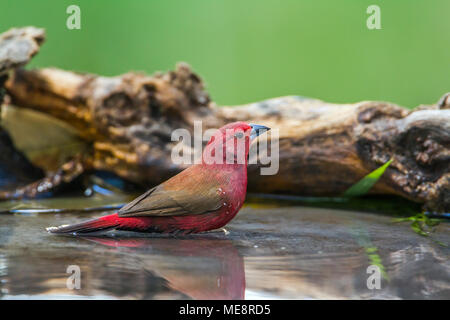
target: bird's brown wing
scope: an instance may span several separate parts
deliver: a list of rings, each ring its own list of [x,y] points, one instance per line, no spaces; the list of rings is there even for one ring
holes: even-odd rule
[[[117,214],[121,217],[156,216],[174,216],[200,214],[211,212],[220,209],[224,204],[225,200],[223,194],[219,192],[220,186],[218,181],[214,179],[202,179],[202,175],[190,175],[185,173],[186,170],[164,183],[156,187],[149,190],[119,210]]]

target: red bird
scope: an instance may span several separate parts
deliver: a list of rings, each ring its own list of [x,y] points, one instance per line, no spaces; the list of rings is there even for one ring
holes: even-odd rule
[[[250,125],[244,122],[235,122],[220,128],[211,138],[204,150],[201,163],[193,165],[161,184],[151,189],[123,207],[116,213],[76,224],[46,228],[49,233],[63,234],[67,233],[82,234],[112,229],[142,232],[171,233],[183,234],[196,233],[221,228],[234,218],[242,206],[246,196],[247,182],[247,160],[251,141],[270,128],[258,125]]]

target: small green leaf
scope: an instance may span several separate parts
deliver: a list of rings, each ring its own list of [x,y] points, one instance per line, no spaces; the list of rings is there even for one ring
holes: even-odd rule
[[[432,219],[427,217],[427,219],[425,221],[426,225],[430,227],[438,226],[441,221],[440,219]]]
[[[418,219],[411,224],[411,228],[418,234],[422,236],[428,236],[428,233],[425,232],[422,227]]]
[[[393,219],[394,224],[395,223],[409,221],[413,221],[415,220],[414,215],[413,217],[399,218]]]
[[[428,237],[434,232],[434,228],[443,220],[434,218],[430,218],[424,213],[420,213],[413,216],[405,218],[394,219],[393,222],[400,222],[411,221],[411,229],[418,234],[422,236]],[[430,237],[431,240],[442,246],[447,247],[447,245],[441,242]]]
[[[343,196],[348,197],[352,197],[361,196],[367,194],[368,192],[373,186],[380,178],[391,163],[392,158],[383,165],[370,173],[363,178],[344,192]]]

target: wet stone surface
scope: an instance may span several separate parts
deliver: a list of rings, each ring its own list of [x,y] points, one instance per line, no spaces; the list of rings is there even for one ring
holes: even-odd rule
[[[177,238],[133,233],[116,232],[106,237],[79,237],[50,235],[45,232],[45,227],[77,222],[100,214],[91,213],[31,214],[0,214],[0,299],[36,298],[183,299],[257,299],[272,298],[295,299],[337,298],[450,299],[450,249],[436,242],[450,243],[450,225],[444,222],[439,225],[432,237],[422,237],[412,231],[408,223],[393,223],[390,216],[360,212],[302,207],[262,208],[246,206],[227,227],[229,234],[214,232]],[[380,289],[368,289],[367,280],[373,274],[366,271],[370,265],[377,265],[381,273]],[[76,275],[67,272],[69,266],[78,266],[80,271],[80,289],[68,289],[67,278]],[[377,283],[372,277],[371,285]]]

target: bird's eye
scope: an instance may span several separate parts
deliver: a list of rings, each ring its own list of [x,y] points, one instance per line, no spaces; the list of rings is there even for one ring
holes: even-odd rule
[[[235,135],[236,138],[241,139],[245,136],[244,135],[243,132],[237,132]]]

